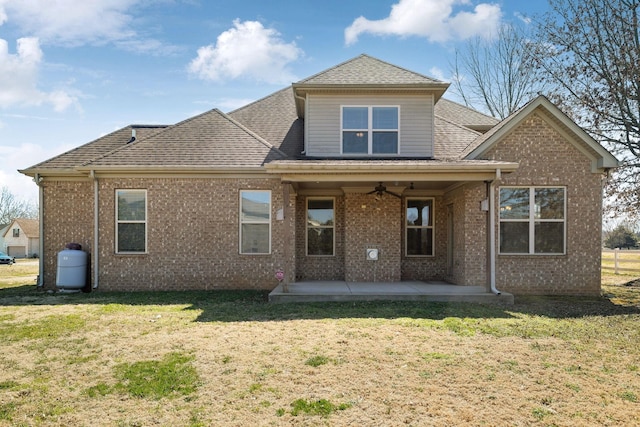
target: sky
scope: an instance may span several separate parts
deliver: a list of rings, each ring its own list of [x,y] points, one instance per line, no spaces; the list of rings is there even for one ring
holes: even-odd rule
[[[213,108],[227,112],[288,86],[293,83],[364,53],[399,66],[448,82],[455,50],[475,36],[490,37],[498,26],[507,22],[528,22],[529,18],[547,11],[547,0],[269,0],[0,0],[0,187],[6,186],[20,200],[36,201],[38,192],[34,181],[16,171],[31,166],[131,124],[173,124]],[[456,100],[450,89],[445,97]]]

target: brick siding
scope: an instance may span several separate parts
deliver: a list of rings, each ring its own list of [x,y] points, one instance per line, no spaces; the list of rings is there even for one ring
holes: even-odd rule
[[[519,162],[520,166],[515,173],[504,175],[500,185],[545,186],[567,186],[566,235],[566,255],[533,255],[529,256],[497,255],[497,285],[499,289],[517,294],[548,294],[599,295],[600,289],[602,191],[602,175],[592,172],[591,160],[570,143],[540,115],[533,114],[488,153],[489,158]]]

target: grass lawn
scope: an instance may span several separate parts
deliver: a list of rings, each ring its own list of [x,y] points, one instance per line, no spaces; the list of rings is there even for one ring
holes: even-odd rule
[[[640,285],[633,276],[603,276],[603,298],[517,298],[514,306],[404,302],[268,304],[263,292],[195,292],[48,294],[34,290],[37,263],[27,275],[28,265],[0,266],[0,426],[288,426],[480,426],[597,426],[640,425]]]

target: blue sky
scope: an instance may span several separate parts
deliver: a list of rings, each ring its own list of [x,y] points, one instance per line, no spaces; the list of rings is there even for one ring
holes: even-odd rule
[[[503,22],[521,21],[547,10],[546,0],[322,0],[271,1],[257,0],[0,0],[0,186],[7,186],[19,199],[37,199],[37,188],[30,178],[16,172],[130,124],[172,124],[212,108],[229,111],[339,63],[364,53],[423,74],[447,81],[454,50],[471,37],[485,36]]]

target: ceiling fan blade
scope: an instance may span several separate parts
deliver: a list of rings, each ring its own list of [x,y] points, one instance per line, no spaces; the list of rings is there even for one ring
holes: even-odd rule
[[[366,193],[368,196],[368,194],[372,194],[377,192],[377,190],[373,190],[371,191]]]
[[[384,192],[394,196],[398,198],[402,198],[402,196],[396,193],[386,190],[384,190]]]

